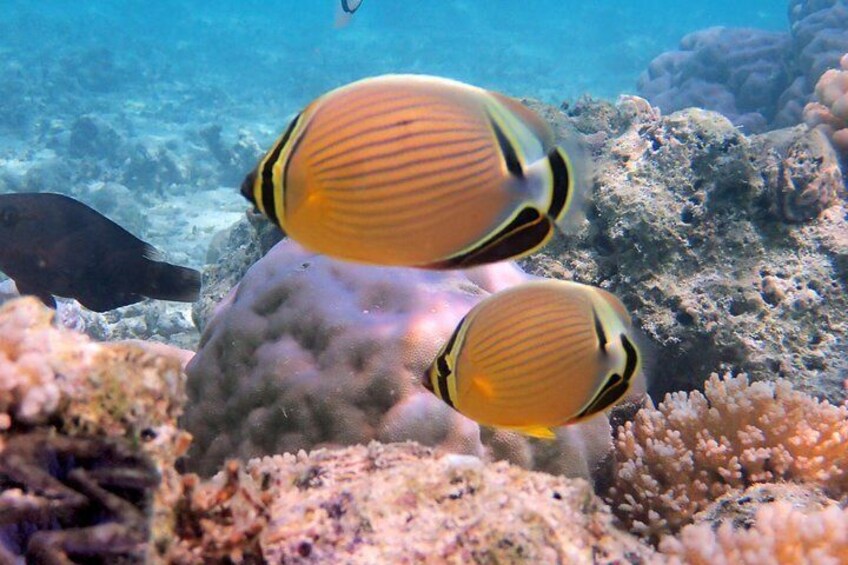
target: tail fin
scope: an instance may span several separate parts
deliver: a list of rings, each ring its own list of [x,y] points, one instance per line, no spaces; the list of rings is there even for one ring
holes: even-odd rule
[[[548,215],[560,231],[566,234],[572,234],[579,230],[586,220],[585,211],[588,200],[591,194],[594,173],[591,155],[578,138],[576,131],[572,136],[558,140],[558,145],[549,152],[547,157],[532,165],[531,170],[536,169],[538,175],[545,179],[544,186],[545,200],[548,204]]]
[[[349,24],[353,14],[359,7],[362,1],[363,0],[337,0],[336,14],[335,19],[335,27],[338,28],[344,27]]]
[[[199,271],[189,268],[158,261],[150,261],[148,268],[149,275],[144,287],[140,293],[149,298],[185,302],[194,302],[198,300],[201,287],[201,275]]]

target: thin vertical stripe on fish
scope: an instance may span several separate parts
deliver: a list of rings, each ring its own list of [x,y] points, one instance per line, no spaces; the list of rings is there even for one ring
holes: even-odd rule
[[[534,437],[554,438],[553,428],[581,420],[603,411],[621,399],[641,370],[641,357],[632,335],[630,316],[617,298],[604,290],[572,282],[547,280],[528,283],[502,291],[482,301],[465,316],[430,367],[424,380],[425,386],[453,408],[481,424],[515,430]]]
[[[315,100],[298,115],[242,185],[242,193],[291,237],[313,251],[348,260],[372,264],[440,268],[461,268],[522,256],[543,247],[568,211],[577,184],[568,155],[553,143],[553,133],[537,115],[513,99],[448,79],[413,75],[388,75],[359,81],[335,90]]]

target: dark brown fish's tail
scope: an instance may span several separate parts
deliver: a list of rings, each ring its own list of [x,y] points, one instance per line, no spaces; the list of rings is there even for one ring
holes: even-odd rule
[[[143,289],[140,293],[149,298],[185,302],[194,302],[198,300],[201,286],[201,275],[199,271],[189,268],[178,266],[163,262],[151,261],[148,265],[147,278]]]

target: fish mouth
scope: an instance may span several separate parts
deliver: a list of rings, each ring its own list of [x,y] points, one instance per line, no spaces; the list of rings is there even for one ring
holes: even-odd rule
[[[241,185],[240,190],[242,196],[255,206],[256,204],[254,197],[254,190],[255,182],[257,177],[257,173],[255,169],[248,173]]]

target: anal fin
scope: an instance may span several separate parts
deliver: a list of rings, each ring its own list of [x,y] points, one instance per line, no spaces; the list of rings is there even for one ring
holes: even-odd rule
[[[549,440],[553,440],[556,439],[556,435],[551,428],[543,426],[525,426],[521,427],[512,427],[508,429],[531,437]]]
[[[440,262],[425,266],[432,269],[452,269],[467,268],[515,258],[526,255],[540,248],[548,241],[555,231],[554,225],[548,217],[540,213],[538,209],[529,206],[522,209],[509,224],[486,240],[468,251]]]

